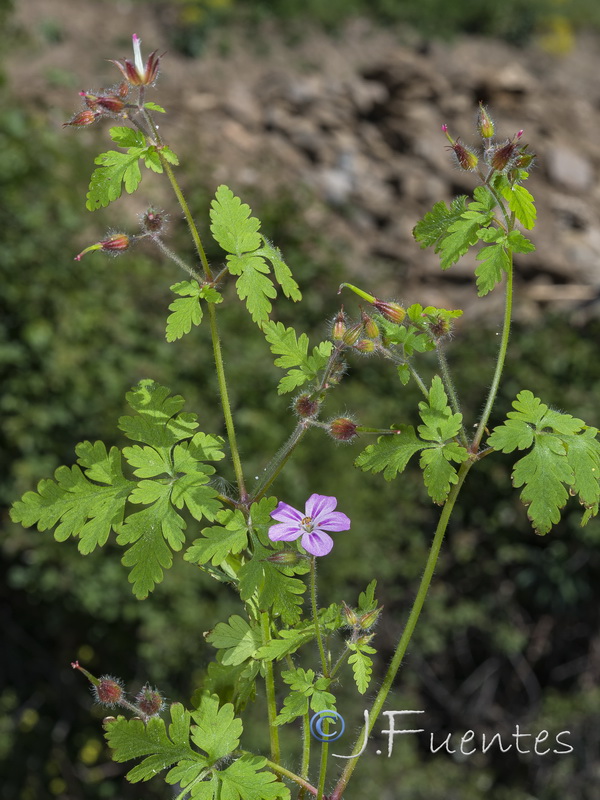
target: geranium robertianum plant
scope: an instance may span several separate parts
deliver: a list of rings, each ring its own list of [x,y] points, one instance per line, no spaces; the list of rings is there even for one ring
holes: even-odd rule
[[[154,120],[164,110],[145,96],[157,79],[161,58],[155,50],[144,63],[139,37],[133,36],[134,60],[114,60],[123,80],[112,89],[81,93],[86,106],[65,125],[81,128],[108,119],[119,122],[108,131],[117,148],[98,155],[87,195],[87,209],[96,210],[139,188],[143,167],[166,176],[187,222],[197,255],[189,264],[164,242],[166,213],[151,206],[142,217],[141,233],[111,232],[75,257],[79,260],[96,250],[111,254],[125,253],[138,239],[148,239],[187,276],[170,287],[175,295],[166,324],[166,340],[174,343],[204,322],[210,327],[225,435],[201,431],[197,415],[184,410],[185,400],[150,380],[143,380],[126,395],[132,413],[119,419],[119,428],[132,444],[121,449],[87,441],[76,446],[77,465],[62,467],[12,506],[12,519],[43,531],[54,527],[57,541],[77,537],[82,555],[104,545],[114,532],[136,597],[145,599],[186,544],[184,559],[240,597],[239,613],[213,625],[206,638],[217,653],[189,708],[174,702],[165,713],[161,692],[147,685],[130,701],[119,678],[95,677],[75,661],[72,666],[88,676],[98,702],[130,713],[105,719],[106,736],[116,762],[142,759],[126,776],[135,783],[161,774],[179,798],[266,800],[310,795],[335,800],[352,797],[348,783],[393,684],[422,609],[452,511],[470,469],[495,451],[520,452],[512,476],[536,533],[548,533],[571,494],[584,506],[583,525],[599,510],[600,451],[596,429],[571,416],[549,408],[528,389],[519,392],[505,421],[488,430],[507,352],[513,301],[513,255],[535,249],[522,230],[534,228],[536,213],[532,196],[523,185],[535,156],[521,143],[522,131],[500,142],[487,109],[481,105],[477,122],[480,151],[453,138],[443,125],[459,169],[470,171],[479,183],[472,196],[438,203],[413,229],[417,242],[438,252],[444,270],[476,246],[478,294],[483,296],[504,283],[505,311],[498,357],[484,408],[478,419],[466,425],[444,352],[454,321],[463,312],[414,303],[407,307],[348,283],[341,285],[369,306],[354,318],[343,308],[335,313],[328,338],[311,348],[307,336],[270,318],[279,291],[296,303],[301,300],[300,288],[277,247],[262,235],[260,222],[227,186],[218,187],[210,211],[210,232],[226,256],[218,271],[209,266],[198,227],[172,168],[179,163]],[[350,441],[359,436],[376,437],[356,459],[356,466],[394,480],[417,454],[427,493],[442,508],[423,575],[403,633],[341,775],[329,758],[329,721],[335,720],[336,690],[342,675],[351,674],[361,695],[367,691],[372,675],[374,627],[380,614],[373,580],[351,608],[344,602],[318,608],[316,562],[360,536],[343,510],[345,499],[328,496],[326,486],[315,486],[302,512],[269,492],[310,429],[324,429],[334,441]],[[254,485],[249,487],[237,442],[218,325],[223,286],[233,280],[239,297],[285,373],[278,386],[279,395],[294,393],[295,428]],[[323,418],[328,394],[341,384],[351,355],[367,353],[391,363],[401,386],[413,381],[424,396],[416,409],[421,422],[384,428],[359,426],[351,417]],[[245,706],[255,698],[256,682],[265,682],[270,757],[240,747]],[[301,761],[292,772],[279,745],[280,726],[299,725],[303,744]],[[217,466],[226,458],[236,479],[230,493],[218,488]],[[426,379],[420,372],[419,355],[434,350],[440,372]],[[314,668],[297,667],[294,654],[313,648]],[[309,774],[312,742],[321,749],[317,776]]]

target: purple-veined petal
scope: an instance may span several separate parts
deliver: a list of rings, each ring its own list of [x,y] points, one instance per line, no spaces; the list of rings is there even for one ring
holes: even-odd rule
[[[351,526],[351,521],[348,516],[341,512],[333,512],[319,516],[318,520],[315,520],[317,528],[331,531],[342,531],[349,530]]]
[[[314,531],[311,533],[304,533],[301,542],[302,547],[310,554],[316,556],[323,556],[328,554],[331,550],[333,546],[333,540],[328,534],[318,531]]]
[[[269,538],[273,541],[292,541],[300,537],[303,532],[297,523],[281,522],[270,527],[268,534]]]
[[[337,498],[333,496],[325,496],[317,494],[312,494],[306,503],[306,515],[311,517],[318,526],[319,523],[322,516],[327,515],[331,512],[333,512],[337,505]]]
[[[280,522],[294,522],[300,524],[305,515],[293,507],[283,502],[279,502],[279,504],[271,514],[272,518]]]

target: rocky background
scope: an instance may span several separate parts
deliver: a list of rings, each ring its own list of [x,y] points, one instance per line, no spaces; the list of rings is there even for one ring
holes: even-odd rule
[[[115,81],[115,70],[104,58],[129,56],[129,31],[137,31],[146,49],[167,50],[156,99],[168,107],[168,138],[185,163],[199,158],[202,180],[210,190],[225,181],[241,195],[294,198],[310,227],[328,237],[357,283],[407,302],[466,308],[487,317],[502,306],[501,291],[474,305],[473,263],[467,259],[442,274],[434,253],[420,250],[410,234],[415,223],[436,201],[472,191],[476,178],[455,168],[439,127],[446,122],[454,136],[475,144],[474,125],[477,103],[484,100],[494,117],[501,140],[524,128],[524,140],[538,156],[528,187],[537,199],[539,223],[532,235],[537,252],[517,257],[518,317],[531,320],[548,307],[568,312],[574,320],[596,314],[600,292],[600,193],[596,179],[600,158],[600,84],[597,80],[598,44],[594,36],[581,36],[569,53],[554,56],[534,41],[526,50],[490,40],[462,38],[449,43],[427,42],[403,30],[384,31],[363,20],[355,20],[334,37],[309,29],[293,39],[274,24],[213,36],[199,59],[189,59],[173,51],[165,37],[159,5],[141,16],[139,4],[106,2],[73,5],[63,0],[22,0],[13,23],[23,42],[8,68],[9,78],[29,101],[33,100],[53,126],[59,126],[77,108],[75,89],[92,89]]]

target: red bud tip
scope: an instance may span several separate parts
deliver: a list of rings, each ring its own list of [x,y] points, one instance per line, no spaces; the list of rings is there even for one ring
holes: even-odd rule
[[[167,215],[162,210],[158,210],[151,207],[141,216],[141,223],[143,230],[144,230],[150,233],[157,233],[163,230],[167,222]]]
[[[80,666],[78,661],[73,661],[75,662],[71,662],[71,667],[74,669],[80,669]]]
[[[447,133],[448,131],[448,125],[446,124],[442,124],[441,128],[442,132]]]

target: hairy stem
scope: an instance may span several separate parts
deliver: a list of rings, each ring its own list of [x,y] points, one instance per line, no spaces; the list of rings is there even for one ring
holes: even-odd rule
[[[471,452],[476,453],[478,449],[486,428],[498,391],[507,352],[511,326],[513,294],[513,252],[509,249],[509,264],[507,275],[505,293],[505,309],[502,335],[493,378],[484,409],[475,436],[471,445]]]
[[[308,428],[307,424],[300,422],[296,427],[284,445],[280,449],[265,469],[260,480],[253,490],[250,502],[256,502],[263,497],[270,486],[276,479],[291,456],[294,450],[304,436]]]
[[[316,635],[322,666],[323,675],[328,678],[328,666],[323,644],[318,615],[316,589],[316,556],[312,556],[311,560],[310,579],[310,588],[312,612]]]
[[[455,414],[460,414],[462,419],[462,414],[458,398],[450,372],[443,346],[438,340],[435,346],[441,373],[442,380],[452,408]],[[462,422],[459,434],[462,443],[465,448],[468,448],[468,439]]]
[[[273,666],[273,661],[265,661],[265,681],[271,752],[271,757],[272,761],[278,764],[280,759],[279,729],[275,724],[275,719],[277,715],[275,692],[275,686]],[[263,645],[267,645],[271,638],[270,633],[270,622],[267,612],[261,612],[260,617]]]
[[[437,563],[444,536],[456,501],[466,476],[474,461],[470,460],[462,463],[458,471],[457,482],[452,488],[441,512],[423,575],[405,627],[382,683],[369,714],[368,731],[366,722],[358,737],[352,755],[357,756],[362,748],[366,735],[370,734],[390,691],[411,639],[424,604]],[[354,757],[349,759],[332,795],[330,800],[341,800],[345,788],[358,762],[358,757]]]
[[[301,787],[303,790],[308,792],[315,796],[317,795],[317,789],[307,781],[279,764],[267,759],[267,766],[273,771],[286,777]]]

